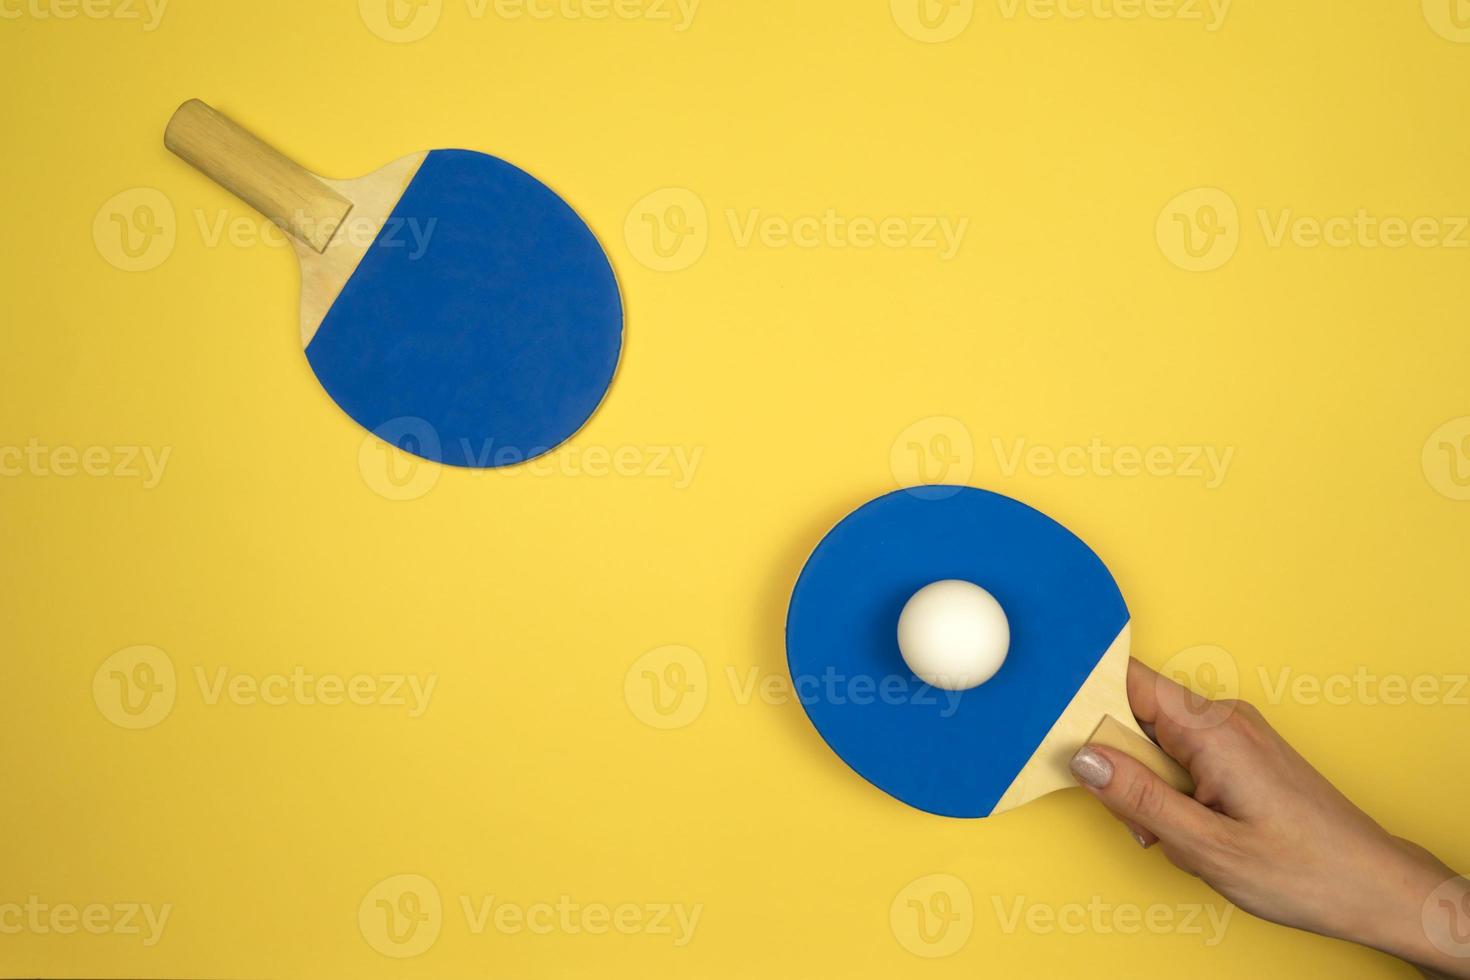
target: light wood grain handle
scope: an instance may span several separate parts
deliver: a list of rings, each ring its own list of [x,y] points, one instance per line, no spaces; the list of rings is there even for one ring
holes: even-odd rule
[[[1144,765],[1180,792],[1193,795],[1195,787],[1192,778],[1188,772],[1152,741],[1108,714],[1087,741],[1091,744],[1099,744],[1122,751]]]
[[[194,99],[180,105],[167,126],[164,139],[166,147],[320,254],[325,248],[352,207],[352,203],[329,186],[200,100]]]

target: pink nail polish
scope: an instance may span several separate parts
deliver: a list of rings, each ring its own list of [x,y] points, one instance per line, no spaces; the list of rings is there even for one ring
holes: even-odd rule
[[[1107,759],[1090,747],[1085,746],[1072,757],[1069,765],[1070,771],[1081,783],[1094,788],[1102,788],[1108,785],[1113,775],[1113,767]]]
[[[1147,849],[1148,844],[1143,836],[1136,831],[1130,830],[1130,833],[1133,838],[1142,848]]]

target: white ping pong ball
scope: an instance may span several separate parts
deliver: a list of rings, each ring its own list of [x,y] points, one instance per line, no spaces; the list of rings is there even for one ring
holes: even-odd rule
[[[1003,609],[991,594],[975,584],[960,580],[945,580],[932,583],[919,590],[906,603],[899,618],[897,630],[899,648],[905,662],[914,674],[930,686],[944,690],[961,691],[976,687],[993,677],[1005,661],[1010,641],[1009,623]]]

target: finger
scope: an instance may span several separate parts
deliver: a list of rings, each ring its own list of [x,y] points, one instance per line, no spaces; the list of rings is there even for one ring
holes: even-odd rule
[[[1131,707],[1136,718],[1143,724],[1156,725],[1160,719],[1177,718],[1186,713],[1196,711],[1200,703],[1209,701],[1170,678],[1162,675],[1135,658],[1130,657],[1127,679],[1127,690]]]
[[[1131,708],[1142,729],[1167,752],[1188,768],[1199,746],[1199,733],[1216,726],[1215,714],[1226,709],[1209,699],[1195,693],[1172,679],[1158,673],[1136,659],[1130,658],[1127,680],[1127,691]]]
[[[1132,837],[1142,848],[1146,849],[1158,842],[1158,838],[1146,829],[1125,821],[1123,821],[1128,828]]]
[[[1099,799],[1108,809],[1131,827],[1146,831],[1172,848],[1187,853],[1202,849],[1225,831],[1220,822],[1225,818],[1176,790],[1146,767],[1119,750],[1088,744],[1072,758],[1071,770],[1075,778]]]
[[[1155,724],[1158,712],[1156,684],[1162,679],[1160,675],[1137,659],[1130,656],[1126,682],[1128,698],[1132,712],[1141,725],[1148,726]]]

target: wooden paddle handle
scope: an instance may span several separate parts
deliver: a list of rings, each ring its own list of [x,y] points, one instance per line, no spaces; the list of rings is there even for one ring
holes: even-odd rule
[[[1179,791],[1192,796],[1195,788],[1192,778],[1188,772],[1151,740],[1128,727],[1108,714],[1087,741],[1092,744],[1099,744],[1122,751],[1147,767]]]
[[[200,100],[192,99],[180,106],[165,129],[164,146],[319,253],[323,252],[353,204],[326,184]]]

